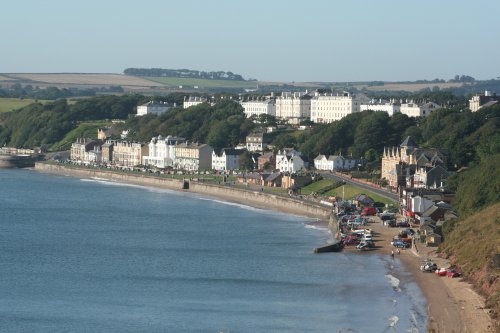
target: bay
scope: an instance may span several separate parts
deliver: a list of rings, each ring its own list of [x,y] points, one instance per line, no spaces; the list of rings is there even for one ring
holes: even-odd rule
[[[88,180],[43,174],[30,170],[0,170],[0,330],[10,332],[284,332],[425,332],[427,319],[426,304],[421,292],[397,260],[392,261],[379,255],[361,255],[350,253],[314,254],[312,249],[325,243],[330,236],[325,229],[314,227],[310,219],[231,203],[188,193],[114,183],[98,179]]]

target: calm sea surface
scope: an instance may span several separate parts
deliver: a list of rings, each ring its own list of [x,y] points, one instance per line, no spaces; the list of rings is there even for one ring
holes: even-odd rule
[[[312,221],[305,218],[233,204],[195,195],[108,182],[47,175],[28,170],[0,170],[0,331],[5,332],[394,332],[425,332],[427,319],[425,298],[401,267],[399,261],[372,254],[313,254],[312,249],[327,242],[329,236],[326,230],[310,226]]]

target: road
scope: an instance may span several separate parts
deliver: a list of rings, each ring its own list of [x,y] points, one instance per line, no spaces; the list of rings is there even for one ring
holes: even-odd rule
[[[326,172],[320,174],[324,177],[322,178],[345,181],[346,184],[353,185],[367,190],[375,193],[379,195],[398,202],[399,201],[399,197],[397,193],[391,192],[384,189],[373,187],[363,183],[355,181],[345,177],[338,176],[334,174]]]

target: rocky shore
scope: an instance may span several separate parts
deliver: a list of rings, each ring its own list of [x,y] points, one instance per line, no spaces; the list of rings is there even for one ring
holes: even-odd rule
[[[428,326],[429,332],[493,332],[492,321],[484,307],[484,299],[475,292],[470,285],[459,278],[455,279],[444,277],[439,277],[431,273],[422,273],[419,268],[422,260],[429,257],[434,257],[440,267],[447,267],[447,261],[436,258],[436,254],[431,249],[423,247],[402,250],[400,255],[396,255],[394,260],[401,260],[422,290],[428,302],[429,321]],[[108,170],[67,167],[58,164],[36,163],[35,170],[41,172],[85,178],[100,178],[119,182],[191,192],[220,198],[227,201],[235,202],[262,208],[272,209],[292,214],[317,218],[327,225],[330,221],[331,208],[307,202],[294,198],[289,198],[256,191],[250,191],[239,188],[189,181],[188,185],[182,180],[114,172]],[[354,250],[348,250],[364,255],[375,253],[390,255],[392,248],[390,242],[398,229],[384,227],[375,217],[369,227],[373,230],[376,247],[374,251],[361,252]]]

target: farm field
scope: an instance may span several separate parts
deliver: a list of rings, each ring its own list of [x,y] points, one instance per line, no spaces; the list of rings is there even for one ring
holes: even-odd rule
[[[27,84],[37,85],[35,83],[42,83],[55,85],[62,84],[87,85],[107,85],[128,86],[161,87],[163,84],[137,77],[119,74],[94,74],[72,73],[39,73],[41,74],[33,73],[23,73],[21,74],[0,74],[0,76],[7,76],[10,80],[15,79],[22,81]]]
[[[31,104],[37,102],[39,102],[44,103],[48,101],[42,100],[29,99],[9,98],[0,98],[0,113],[10,112],[23,107]]]
[[[196,86],[200,89],[213,88],[247,88],[251,89],[257,87],[258,83],[257,81],[244,81],[222,80],[211,80],[191,78],[164,77],[144,77],[147,79],[157,83],[160,83],[166,86],[173,87],[177,87],[181,86],[190,88]]]
[[[420,90],[427,88],[439,87],[440,89],[444,89],[454,87],[459,87],[463,85],[463,83],[456,82],[442,83],[434,83],[386,83],[380,86],[366,86],[368,85],[357,86],[354,84],[358,89],[362,89],[364,87],[370,91],[381,91],[385,90],[390,91],[400,91],[417,92]]]

